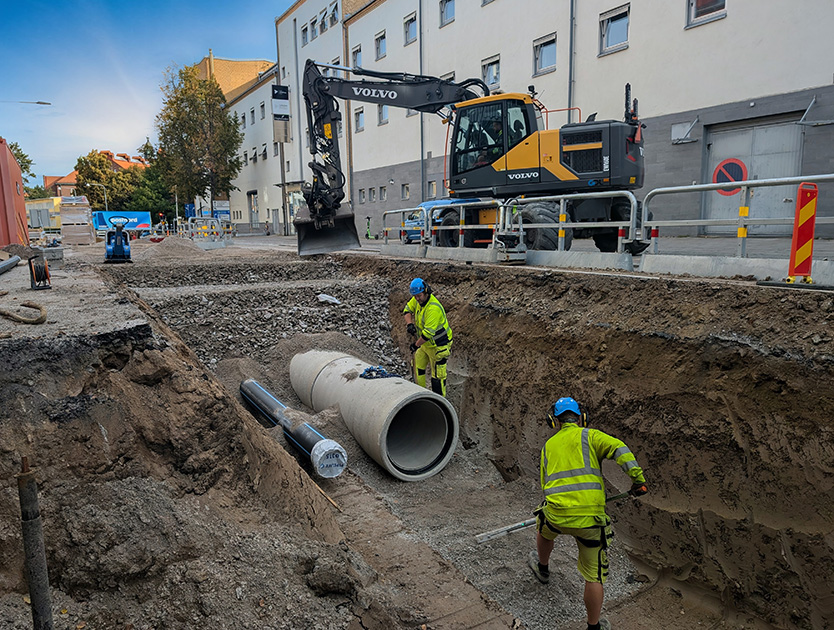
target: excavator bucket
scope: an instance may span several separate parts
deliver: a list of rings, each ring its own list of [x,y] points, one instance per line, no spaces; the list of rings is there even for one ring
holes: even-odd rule
[[[337,209],[331,220],[316,225],[316,221],[310,217],[306,208],[302,207],[300,213],[294,221],[298,239],[298,256],[305,256],[333,252],[343,250],[360,248],[361,246],[354,220],[354,215],[348,208],[341,208]]]

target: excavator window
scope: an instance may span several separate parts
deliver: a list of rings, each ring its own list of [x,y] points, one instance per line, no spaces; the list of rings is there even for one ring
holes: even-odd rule
[[[458,109],[455,138],[453,145],[453,174],[457,175],[490,164],[503,155],[506,150],[505,146],[503,104],[499,102]]]

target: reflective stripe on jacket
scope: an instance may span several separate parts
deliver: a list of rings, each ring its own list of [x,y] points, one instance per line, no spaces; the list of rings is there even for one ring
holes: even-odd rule
[[[404,313],[410,313],[414,316],[415,324],[419,333],[428,344],[440,347],[452,344],[452,331],[449,325],[444,308],[434,295],[430,296],[425,306],[421,306],[414,296],[409,300],[404,309]]]
[[[546,498],[545,517],[555,522],[564,517],[605,515],[605,495],[600,463],[603,459],[612,459],[626,472],[634,483],[645,483],[644,476],[629,448],[620,440],[595,429],[583,428],[574,423],[565,423],[559,431],[547,441],[541,453],[540,475],[542,488]]]

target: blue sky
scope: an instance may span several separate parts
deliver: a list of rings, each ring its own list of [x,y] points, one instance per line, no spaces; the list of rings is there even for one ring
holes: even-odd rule
[[[135,155],[147,136],[155,141],[154,120],[163,105],[160,89],[166,68],[195,64],[212,50],[216,58],[276,60],[274,19],[292,5],[292,0],[267,2],[204,0],[152,0],[134,3],[99,0],[58,1],[22,0],[1,0],[0,11],[0,135],[10,142],[17,142],[35,163],[32,169],[36,176],[28,185],[43,184],[42,175],[64,175],[73,171],[77,158],[95,149]],[[48,101],[51,107],[6,101]]]

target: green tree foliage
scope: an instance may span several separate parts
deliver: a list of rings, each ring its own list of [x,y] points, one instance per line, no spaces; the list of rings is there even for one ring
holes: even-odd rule
[[[8,143],[9,148],[16,159],[21,169],[23,183],[27,184],[30,178],[34,178],[35,176],[31,169],[34,163],[29,156],[25,153],[23,151],[16,141]]]
[[[43,185],[38,185],[33,187],[23,186],[25,191],[28,199],[41,199],[48,198],[52,196],[50,192],[45,189]]]
[[[76,193],[87,197],[93,209],[98,210],[105,210],[105,192],[102,187],[94,184],[103,184],[106,188],[106,206],[108,210],[117,212],[129,210],[128,204],[136,189],[143,177],[142,168],[137,166],[132,166],[126,169],[117,171],[112,170],[112,162],[105,156],[95,150],[77,160],[75,168],[77,172]]]
[[[198,196],[214,200],[218,194],[229,193],[234,187],[231,181],[240,173],[241,164],[238,153],[243,137],[237,119],[225,107],[226,101],[218,83],[213,77],[207,80],[199,79],[197,66],[188,66],[178,71],[169,70],[162,88],[165,106],[155,119],[159,142],[159,151],[156,162],[169,189],[176,189],[181,199],[193,199]]]

